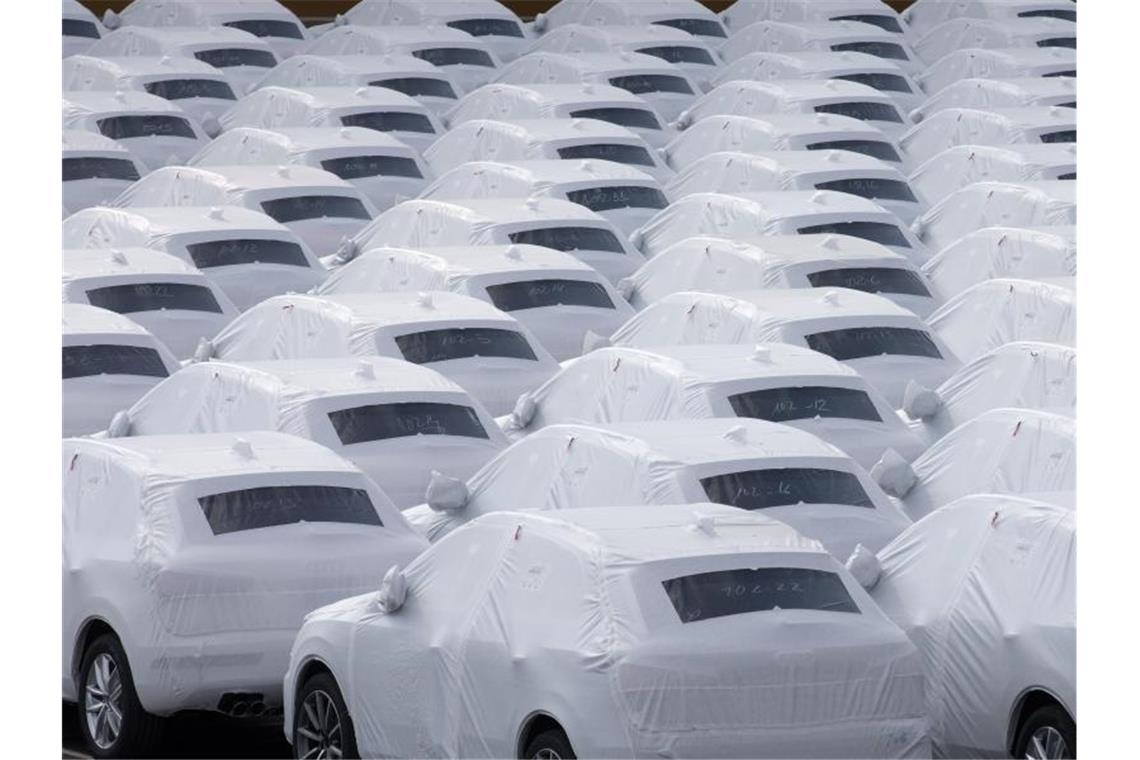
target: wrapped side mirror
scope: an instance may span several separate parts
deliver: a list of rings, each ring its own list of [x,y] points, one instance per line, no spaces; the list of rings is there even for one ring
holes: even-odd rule
[[[881,575],[881,566],[877,556],[861,544],[857,544],[855,548],[845,564],[848,570],[864,589],[871,590],[877,583]]]
[[[928,419],[934,416],[942,406],[942,400],[937,391],[927,388],[913,380],[909,380],[904,391],[902,410],[912,419]]]
[[[407,581],[402,568],[398,565],[393,565],[385,574],[375,598],[376,607],[381,611],[387,614],[394,613],[405,604],[407,592]]]
[[[467,505],[469,498],[469,492],[466,485],[463,481],[445,475],[433,469],[425,495],[426,502],[431,509],[438,512],[454,512],[462,509]]]
[[[872,468],[870,474],[885,492],[892,496],[903,498],[914,486],[917,479],[915,472],[909,463],[893,449],[888,449]]]

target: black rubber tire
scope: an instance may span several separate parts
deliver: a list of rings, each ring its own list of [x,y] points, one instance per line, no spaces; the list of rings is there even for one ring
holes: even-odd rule
[[[294,706],[293,725],[291,730],[293,737],[292,744],[295,758],[297,755],[297,746],[296,736],[302,703],[310,692],[319,690],[323,691],[331,697],[337,710],[342,717],[342,757],[347,760],[360,758],[355,738],[354,726],[341,691],[336,681],[329,672],[319,672],[309,677],[298,691]]]
[[[1019,758],[1025,758],[1032,734],[1038,729],[1045,726],[1051,726],[1060,732],[1066,744],[1068,751],[1065,757],[1071,760],[1076,758],[1076,724],[1064,709],[1056,705],[1047,705],[1035,709],[1024,721],[1016,739],[1014,757]]]
[[[152,756],[161,735],[163,720],[146,712],[139,701],[127,657],[119,640],[115,635],[108,633],[98,637],[84,652],[79,675],[77,703],[81,735],[88,750],[93,757],[99,758]],[[86,691],[85,686],[90,667],[97,656],[104,653],[110,655],[118,668],[122,685],[122,703],[123,711],[121,729],[116,741],[105,749],[98,747],[90,736],[85,713]]]
[[[541,750],[550,750],[563,760],[576,760],[576,756],[564,731],[560,729],[549,729],[538,734],[528,743],[524,753],[524,760],[536,758]]]

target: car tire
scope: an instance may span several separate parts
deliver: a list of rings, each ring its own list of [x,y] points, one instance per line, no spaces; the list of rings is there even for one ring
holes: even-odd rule
[[[84,652],[80,667],[77,700],[81,735],[92,756],[98,758],[123,757],[141,757],[151,755],[160,737],[162,726],[161,719],[146,712],[138,699],[126,654],[118,638],[113,634],[107,633],[98,637]]]
[[[294,758],[302,758],[318,745],[339,747],[342,758],[359,758],[354,729],[344,698],[334,678],[328,672],[320,672],[308,678],[298,691],[294,709],[292,733]],[[318,752],[321,757],[326,755]]]
[[[1057,705],[1048,705],[1035,709],[1024,722],[1018,734],[1015,744],[1014,758],[1062,758],[1070,760],[1076,757],[1076,728],[1075,723],[1065,710]],[[1059,740],[1064,744],[1055,744]]]
[[[549,729],[540,733],[529,742],[524,753],[524,758],[534,760],[576,760],[576,756],[564,731],[560,729]]]

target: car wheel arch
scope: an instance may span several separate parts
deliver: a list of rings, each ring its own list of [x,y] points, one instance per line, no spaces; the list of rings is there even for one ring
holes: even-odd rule
[[[522,758],[527,746],[533,739],[544,731],[556,729],[562,732],[569,738],[570,734],[563,722],[546,709],[532,710],[521,723],[516,736],[514,757]]]
[[[1031,686],[1023,690],[1014,701],[1010,711],[1006,729],[1005,747],[1012,757],[1018,734],[1024,721],[1037,709],[1045,705],[1054,704],[1059,707],[1076,722],[1072,711],[1056,693],[1047,687],[1039,686]]]

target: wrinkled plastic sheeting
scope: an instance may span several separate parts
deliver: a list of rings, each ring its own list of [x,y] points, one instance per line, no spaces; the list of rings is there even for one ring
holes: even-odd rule
[[[909,182],[912,188],[926,204],[937,204],[951,194],[977,182],[1020,183],[1056,179],[1059,174],[1076,171],[1076,145],[1071,143],[1025,146],[1028,150],[1019,150],[1017,146],[988,146],[966,145],[948,149],[927,160],[910,175]]]
[[[908,130],[898,141],[907,160],[916,168],[944,151],[963,145],[977,145],[994,146],[1017,144],[1035,145],[1042,144],[1039,135],[1043,132],[1076,130],[1076,109],[1054,107],[986,110],[963,108],[949,108],[934,114]]]
[[[941,298],[949,299],[973,286],[988,280],[1006,278],[1024,280],[1075,277],[1077,264],[1075,226],[1059,226],[1044,228],[987,227],[965,235],[944,248],[921,268]]]
[[[1066,226],[1076,225],[1077,210],[1075,182],[1058,180],[1016,183],[1006,182],[977,182],[950,194],[916,220],[911,228],[932,249],[938,250],[956,241],[964,234],[984,228],[997,226],[1012,227]]]

